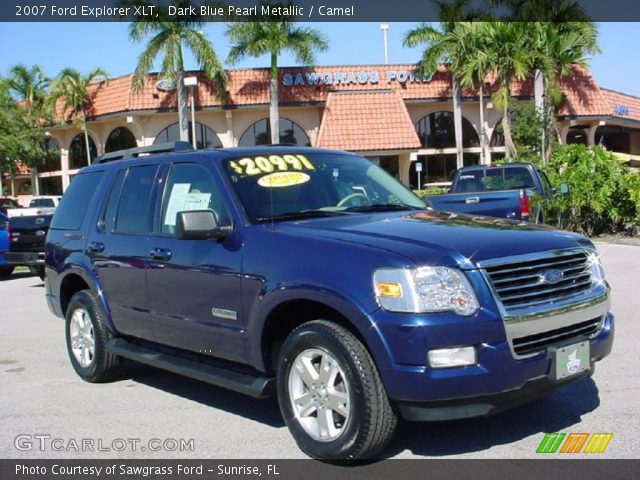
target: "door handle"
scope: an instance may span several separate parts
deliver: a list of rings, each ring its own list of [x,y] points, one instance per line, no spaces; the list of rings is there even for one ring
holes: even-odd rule
[[[470,204],[475,204],[479,203],[480,200],[479,197],[475,196],[473,197],[469,197],[465,199],[465,203]]]
[[[156,260],[164,261],[168,261],[171,257],[172,253],[170,250],[161,248],[154,248],[150,251],[149,256],[150,258]]]
[[[101,253],[104,251],[105,247],[104,243],[98,242],[90,242],[85,250],[90,253]]]

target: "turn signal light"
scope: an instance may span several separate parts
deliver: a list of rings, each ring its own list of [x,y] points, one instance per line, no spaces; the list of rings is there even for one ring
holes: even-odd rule
[[[377,296],[382,297],[390,297],[397,298],[402,296],[402,290],[400,284],[396,283],[381,282],[376,284],[376,292]]]

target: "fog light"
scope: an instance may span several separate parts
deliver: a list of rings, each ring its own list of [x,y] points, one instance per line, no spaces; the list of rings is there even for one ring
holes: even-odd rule
[[[476,352],[475,347],[470,346],[468,347],[461,347],[451,348],[432,350],[428,352],[428,362],[430,367],[435,368],[446,368],[467,366],[476,364]]]

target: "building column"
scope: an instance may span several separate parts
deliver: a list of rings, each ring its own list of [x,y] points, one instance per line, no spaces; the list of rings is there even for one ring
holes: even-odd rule
[[[404,153],[398,155],[398,170],[399,178],[400,182],[406,186],[409,186],[409,180],[410,170],[414,162],[411,161],[411,153]]]
[[[221,140],[223,144],[223,147],[236,147],[237,145],[233,133],[233,116],[231,110],[225,110],[226,131],[224,140]]]
[[[589,126],[588,135],[588,146],[592,146],[596,145],[595,136],[596,136],[596,132],[599,126],[601,126],[599,121],[599,123],[596,123]]]

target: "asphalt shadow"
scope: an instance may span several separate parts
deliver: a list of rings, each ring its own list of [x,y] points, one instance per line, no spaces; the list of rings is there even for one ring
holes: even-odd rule
[[[582,416],[596,409],[600,403],[598,390],[594,380],[588,377],[564,386],[542,398],[512,410],[488,417],[442,422],[412,422],[400,421],[395,434],[389,445],[381,454],[382,458],[392,457],[406,450],[420,456],[437,457],[478,452],[500,445],[509,444],[537,434],[562,431],[579,424]]]
[[[257,399],[213,385],[132,361],[126,361],[121,379],[129,379],[137,383],[169,393],[217,409],[237,415],[277,428],[285,427],[276,398]]]
[[[10,275],[6,276],[0,276],[0,282],[7,282],[15,280],[20,279],[31,277],[36,277],[31,272],[27,271],[23,272],[15,272]]]
[[[380,454],[379,458],[394,457],[407,449],[417,456],[438,457],[464,454],[483,451],[495,446],[513,443],[533,435],[566,430],[580,423],[582,416],[596,409],[600,403],[598,390],[594,381],[588,377],[562,387],[542,398],[512,410],[490,417],[441,422],[409,422],[400,420],[395,434],[388,447]],[[277,428],[285,427],[276,398],[256,399],[202,382],[127,360],[122,378],[218,409]]]

